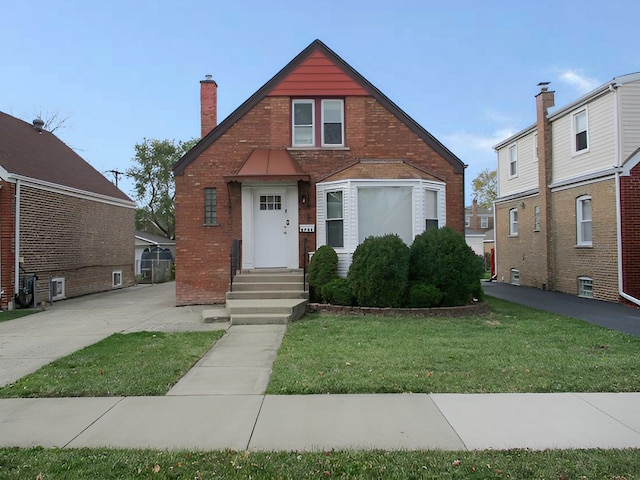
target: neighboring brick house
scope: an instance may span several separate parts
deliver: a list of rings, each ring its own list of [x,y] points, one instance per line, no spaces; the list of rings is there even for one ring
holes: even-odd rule
[[[496,223],[497,280],[610,301],[627,301],[640,304],[640,222],[638,213],[640,205],[640,73],[618,77],[555,112],[547,112],[554,104],[554,94],[544,82],[536,99],[537,123],[495,146],[498,160],[498,198],[495,203]]]
[[[333,246],[339,255],[339,273],[345,275],[356,247],[367,236],[395,232],[408,244],[428,227],[450,226],[462,234],[464,230],[464,163],[323,43],[317,40],[312,43],[220,124],[216,125],[217,84],[209,77],[201,83],[202,121],[202,140],[175,165],[176,189],[176,291],[178,304],[224,302],[230,275],[229,255],[233,238],[242,240],[242,269],[277,268],[302,268],[305,238],[308,252],[326,244]]]
[[[0,274],[2,294],[0,300],[2,308],[13,308],[25,274],[34,274],[38,276],[36,296],[37,302],[61,299],[130,285],[135,281],[133,272],[135,203],[53,134],[42,129],[43,123],[34,121],[34,126],[0,111]]]
[[[477,255],[484,257],[490,254],[493,247],[493,209],[478,207],[477,200],[473,199],[471,207],[465,207],[465,238],[467,243]]]

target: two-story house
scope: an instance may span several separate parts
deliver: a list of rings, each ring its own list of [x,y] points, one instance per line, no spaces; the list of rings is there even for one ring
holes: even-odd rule
[[[484,258],[487,266],[490,264],[491,252],[494,246],[493,237],[494,220],[493,215],[493,210],[488,208],[479,207],[477,199],[473,199],[471,207],[465,207],[465,239],[467,243],[476,254]]]
[[[640,303],[640,215],[636,215],[640,206],[640,73],[617,77],[568,105],[550,113],[549,109],[554,106],[554,94],[544,82],[536,98],[537,119],[535,124],[495,146],[498,159],[498,198],[495,202],[497,281],[549,289],[596,299]]]
[[[301,268],[307,253],[322,245],[334,246],[339,258],[339,273],[345,275],[356,247],[368,236],[396,233],[408,244],[425,229],[447,225],[464,233],[464,163],[323,43],[315,40],[255,93],[218,125],[216,120],[217,84],[209,77],[201,82],[201,112],[202,140],[174,166],[176,182],[176,292],[178,304],[222,303],[229,285],[230,257],[233,239],[242,241],[241,269]]]

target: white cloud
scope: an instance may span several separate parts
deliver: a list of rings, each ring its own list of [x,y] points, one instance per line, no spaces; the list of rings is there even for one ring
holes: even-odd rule
[[[574,88],[579,94],[584,94],[594,89],[599,86],[601,82],[578,71],[573,69],[566,69],[568,70],[561,71],[559,75],[559,80]]]

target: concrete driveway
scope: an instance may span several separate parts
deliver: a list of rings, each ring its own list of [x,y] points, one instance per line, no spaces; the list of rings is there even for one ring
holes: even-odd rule
[[[116,332],[153,331],[189,331],[227,329],[228,323],[217,323],[209,324],[202,321],[201,312],[206,306],[175,307],[175,282],[168,282],[163,284],[143,285],[56,302],[45,311],[14,320],[0,321],[0,386],[11,383],[60,357],[97,342]]]

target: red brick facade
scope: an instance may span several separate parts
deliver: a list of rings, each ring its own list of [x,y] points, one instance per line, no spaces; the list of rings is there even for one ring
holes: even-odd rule
[[[640,214],[640,194],[640,163],[630,170],[630,176],[621,175],[620,180],[621,240],[622,248],[622,263],[624,292],[640,300]]]
[[[206,137],[186,156],[193,155],[187,162],[180,161],[176,168],[176,291],[178,304],[223,303],[229,282],[229,256],[232,239],[242,239],[242,207],[241,184],[223,177],[235,174],[255,149],[287,149],[290,156],[310,178],[310,182],[298,181],[299,204],[298,209],[298,224],[316,224],[316,182],[362,159],[401,159],[446,182],[446,224],[460,232],[464,233],[464,166],[461,162],[400,111],[389,109],[388,100],[376,91],[369,95],[344,95],[344,148],[292,148],[291,113],[291,97],[265,93],[254,99],[252,106],[239,114],[235,113],[210,134],[216,138]],[[204,188],[217,188],[217,225],[204,225]],[[299,237],[301,262],[303,237],[308,239],[308,252],[316,248],[315,233],[296,233]],[[362,89],[373,90],[372,86],[342,65],[338,58],[337,63],[352,79],[351,84],[359,80]],[[270,92],[277,91],[278,79],[276,75]],[[324,56],[335,58],[331,53]]]

